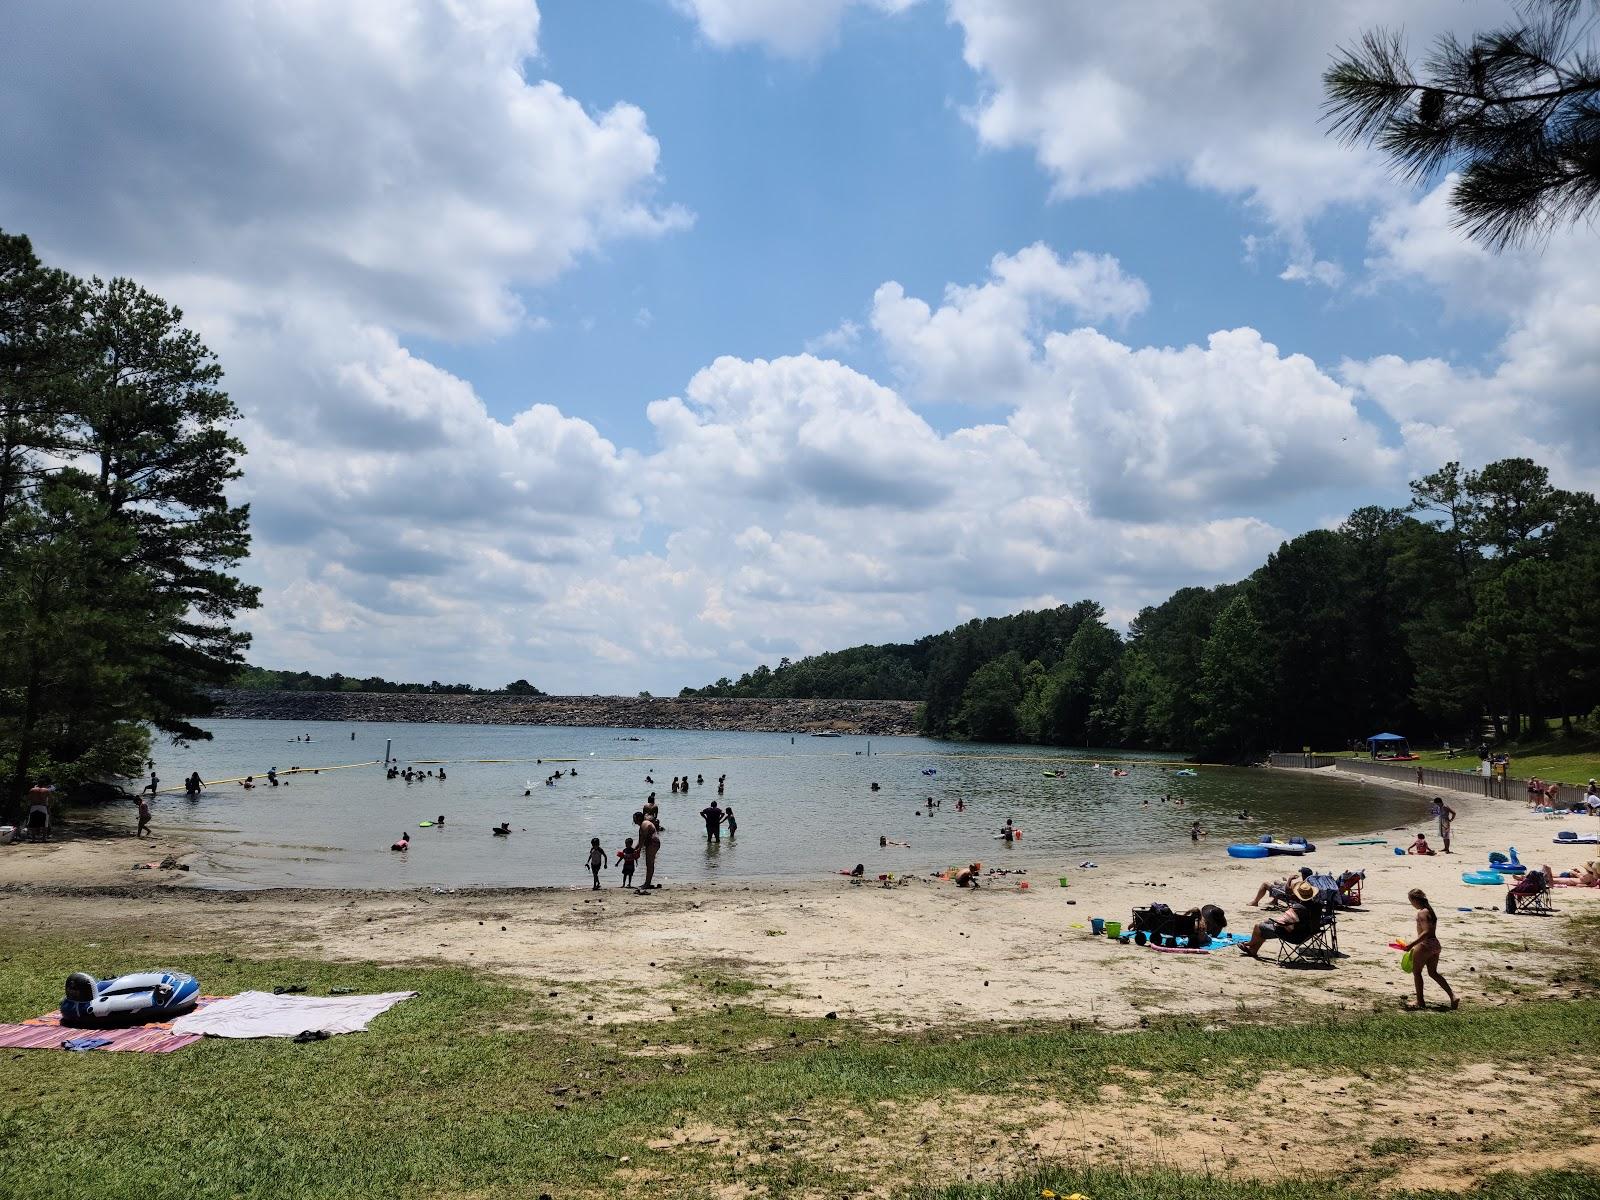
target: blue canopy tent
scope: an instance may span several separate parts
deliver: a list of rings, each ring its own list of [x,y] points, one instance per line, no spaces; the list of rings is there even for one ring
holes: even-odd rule
[[[1367,739],[1371,757],[1375,759],[1379,757],[1381,749],[1384,757],[1397,758],[1407,758],[1412,757],[1407,739],[1403,736],[1393,733],[1380,733]]]

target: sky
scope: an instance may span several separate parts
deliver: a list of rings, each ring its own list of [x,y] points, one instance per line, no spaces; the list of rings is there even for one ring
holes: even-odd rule
[[[1369,150],[1340,145],[1319,122],[1320,76],[1334,50],[1378,23],[1402,27],[1411,47],[1511,19],[1508,3],[1468,0],[1286,5],[1274,0],[547,0],[82,0],[11,11],[0,61],[0,228],[29,235],[46,261],[85,274],[132,276],[180,307],[222,362],[249,452],[236,496],[252,505],[253,548],[242,575],[262,588],[262,608],[242,616],[256,665],[494,686],[522,677],[553,693],[670,693],[789,656],[922,636],[970,619],[1095,598],[1118,627],[1177,587],[1241,579],[1288,536],[1336,523],[1356,505],[1404,503],[1407,481],[1450,461],[1533,456],[1567,488],[1600,484],[1600,234],[1587,225],[1496,257],[1454,232],[1443,178],[1405,185]]]

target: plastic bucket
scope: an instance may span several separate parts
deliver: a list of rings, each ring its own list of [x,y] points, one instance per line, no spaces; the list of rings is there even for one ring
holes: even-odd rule
[[[1059,877],[1059,886],[1064,888],[1070,885],[1067,877]]]
[[[1120,921],[1109,921],[1105,922],[1105,934],[1110,938],[1115,939],[1119,938],[1122,931],[1122,926]]]
[[[1400,968],[1403,972],[1408,974],[1413,973],[1413,952],[1409,950],[1402,952],[1400,960]]]
[[[1090,925],[1091,930],[1094,935],[1098,936],[1103,934],[1105,930],[1105,923],[1104,919],[1096,917],[1097,918],[1091,918]]]

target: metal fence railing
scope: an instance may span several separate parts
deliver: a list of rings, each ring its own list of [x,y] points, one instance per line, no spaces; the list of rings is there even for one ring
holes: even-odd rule
[[[1318,768],[1334,766],[1349,773],[1412,783],[1426,789],[1482,795],[1502,799],[1531,799],[1526,778],[1507,777],[1495,774],[1485,777],[1476,769],[1455,770],[1404,763],[1377,762],[1365,758],[1299,754],[1271,754],[1268,765],[1289,768]],[[1558,785],[1554,801],[1557,806],[1567,808],[1582,804],[1586,795],[1586,786],[1562,783]]]
[[[1323,768],[1336,765],[1339,760],[1332,756],[1308,754],[1294,754],[1274,753],[1269,756],[1269,765],[1275,767],[1305,769]]]

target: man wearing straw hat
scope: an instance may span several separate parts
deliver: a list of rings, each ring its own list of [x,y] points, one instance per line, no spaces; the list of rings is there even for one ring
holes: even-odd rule
[[[1314,931],[1317,917],[1313,906],[1319,898],[1318,889],[1306,879],[1289,885],[1290,906],[1280,916],[1257,923],[1253,928],[1250,941],[1239,948],[1242,954],[1256,958],[1262,944],[1270,938],[1278,938],[1293,943],[1304,940],[1302,935]]]

